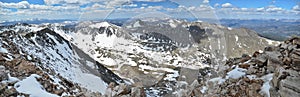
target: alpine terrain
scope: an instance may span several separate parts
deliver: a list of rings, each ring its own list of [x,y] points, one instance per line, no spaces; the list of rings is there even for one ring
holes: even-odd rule
[[[63,96],[102,97],[155,97],[159,96],[168,97],[223,97],[227,96],[242,97],[246,96],[265,97],[300,97],[299,69],[300,71],[300,38],[295,37],[282,42],[268,39],[260,36],[254,31],[244,28],[232,28],[200,21],[193,22],[184,20],[165,18],[163,19],[151,18],[145,19],[136,19],[125,22],[120,25],[105,21],[92,21],[74,22],[33,24],[19,23],[12,25],[8,25],[0,26],[0,96],[6,97],[10,96],[51,97]]]

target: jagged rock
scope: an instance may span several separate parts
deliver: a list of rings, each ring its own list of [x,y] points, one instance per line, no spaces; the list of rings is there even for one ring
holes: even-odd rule
[[[8,78],[8,74],[7,74],[4,66],[0,65],[0,82],[3,80],[7,80]]]

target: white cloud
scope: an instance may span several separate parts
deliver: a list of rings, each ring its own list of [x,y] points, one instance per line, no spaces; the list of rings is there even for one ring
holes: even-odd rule
[[[129,5],[126,4],[122,6],[127,7],[137,7],[139,5],[135,4],[127,4]]]
[[[214,6],[215,8],[220,6],[219,2],[218,4],[217,2]]]
[[[268,6],[266,9],[266,11],[271,12],[279,12],[284,10],[284,9],[279,7],[273,6]]]
[[[295,11],[300,11],[300,9],[299,5],[296,5],[291,9]]]
[[[22,1],[18,3],[4,3],[0,2],[0,7],[8,8],[12,8],[23,9],[29,8],[29,4],[30,5],[27,1]]]
[[[159,10],[163,9],[163,6],[148,6],[149,9]]]
[[[77,4],[81,5],[90,3],[101,2],[106,1],[104,0],[44,0],[45,4],[49,5],[58,4]]]
[[[263,7],[259,7],[261,8],[256,8],[256,11],[261,12],[262,12],[266,9]]]
[[[203,0],[203,3],[209,3],[209,0]]]
[[[105,3],[105,4],[107,8],[111,8],[118,7],[122,6],[122,5],[130,2],[130,0],[112,0]]]
[[[141,6],[148,6],[148,4],[141,4]]]
[[[90,3],[105,2],[107,4],[112,4],[114,5],[110,5],[113,6],[117,4],[118,6],[123,3],[126,2],[138,1],[151,2],[155,2],[166,1],[164,0],[44,0],[45,4],[49,5],[58,4],[75,4],[82,5]]]
[[[220,5],[224,8],[229,8],[233,7],[231,3],[227,3]]]

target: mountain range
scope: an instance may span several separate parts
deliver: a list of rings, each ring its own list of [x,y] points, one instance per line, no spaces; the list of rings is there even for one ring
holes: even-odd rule
[[[284,49],[298,49],[299,44],[295,43],[293,39],[288,42],[275,41],[262,37],[254,31],[244,28],[232,28],[200,21],[194,22],[172,19],[152,19],[141,19],[131,20],[118,25],[108,22],[85,21],[74,24],[62,23],[55,23],[31,24],[19,23],[12,25],[0,26],[0,32],[1,46],[0,53],[0,69],[1,83],[0,92],[1,96],[87,96],[130,96],[138,97],[149,96],[208,96],[212,94],[226,96],[223,91],[213,91],[219,82],[222,88],[231,85],[239,80],[253,80],[247,75],[252,76],[252,75],[244,72],[250,71],[249,68],[271,68],[274,65],[266,65],[271,59],[266,57],[261,61],[255,61],[254,56],[273,56],[263,54],[269,51],[276,53],[282,48],[264,48],[277,45],[281,47],[286,44],[290,45]],[[265,72],[259,76],[253,78],[254,82],[248,82],[244,84],[260,84],[254,89],[259,89],[248,95],[254,95],[266,96],[278,93],[282,96],[288,97],[288,92],[282,92],[277,90],[285,90],[280,86],[269,86],[276,89],[270,93],[271,88],[262,88],[264,83],[270,82],[269,78],[277,75],[272,73],[278,69],[274,67],[272,72]],[[299,88],[292,88],[292,96],[299,95]],[[259,79],[266,74],[266,79],[257,83],[255,79]],[[290,66],[293,72],[298,70],[298,66]],[[295,58],[289,58],[293,59],[289,65],[293,64]],[[226,92],[235,93],[226,88]],[[287,87],[291,84],[281,83]],[[258,55],[251,55],[254,53],[258,53]],[[255,73],[253,75],[257,75],[260,73]],[[260,72],[261,69],[255,71]]]

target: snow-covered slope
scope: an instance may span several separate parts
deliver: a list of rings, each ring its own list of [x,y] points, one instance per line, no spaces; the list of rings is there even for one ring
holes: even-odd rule
[[[55,74],[53,76],[59,75],[73,83],[76,83],[83,88],[85,88],[89,91],[94,92],[98,92],[104,94],[105,90],[110,82],[114,82],[118,83],[122,81],[118,76],[114,75],[111,71],[107,69],[99,63],[88,57],[81,57],[85,55],[82,53],[77,53],[81,51],[81,50],[75,47],[73,47],[71,43],[57,33],[47,28],[36,31],[31,29],[26,26],[22,28],[24,30],[17,30],[21,27],[17,26],[5,30],[7,31],[0,32],[2,41],[1,43],[3,48],[1,48],[4,53],[12,54],[16,54],[27,55],[27,60],[34,60],[34,63],[41,68],[49,70]],[[44,96],[42,95],[36,94],[33,92],[26,92],[29,90],[24,89],[29,80],[34,82],[34,77],[38,76],[31,76],[25,79],[21,79],[20,83],[16,89],[21,93],[30,94],[33,96]],[[32,83],[33,89],[35,89],[35,85],[39,85],[35,83]],[[39,27],[33,29],[40,29]],[[112,76],[106,76],[110,74]]]

